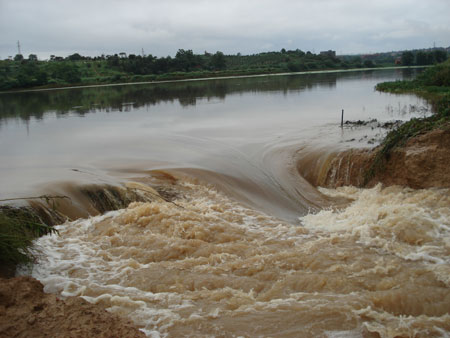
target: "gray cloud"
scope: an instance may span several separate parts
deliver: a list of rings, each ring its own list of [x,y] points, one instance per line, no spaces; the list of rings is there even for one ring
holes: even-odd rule
[[[220,50],[226,53],[241,53],[246,54],[283,48],[309,50],[317,52],[326,49],[334,49],[341,53],[360,53],[429,47],[435,42],[438,46],[450,46],[450,27],[447,20],[450,15],[450,2],[446,0],[388,0],[367,1],[353,0],[249,0],[245,1],[231,0],[226,1],[204,0],[132,0],[128,1],[110,0],[71,1],[65,0],[0,0],[0,59],[17,53],[16,42],[20,40],[23,54],[37,53],[41,58],[53,54],[64,56],[76,52],[86,55],[110,54],[115,52],[140,53],[142,47],[146,52],[158,56],[174,55],[179,48],[192,49],[197,53]]]

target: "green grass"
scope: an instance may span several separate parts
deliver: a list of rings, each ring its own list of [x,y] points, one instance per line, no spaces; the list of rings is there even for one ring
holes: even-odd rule
[[[43,224],[39,218],[26,208],[0,207],[0,263],[4,269],[14,267],[19,264],[25,264],[33,262],[34,256],[31,246],[33,240],[38,237],[48,233],[57,232],[54,228]]]

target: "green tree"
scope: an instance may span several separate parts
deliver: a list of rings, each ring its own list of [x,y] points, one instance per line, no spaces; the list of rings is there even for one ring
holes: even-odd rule
[[[354,56],[356,57],[352,57],[350,61],[351,63],[351,67],[359,67],[357,68],[361,67],[362,63],[362,60],[360,56]]]
[[[291,72],[296,72],[300,71],[300,69],[299,64],[295,63],[291,61],[290,60],[287,64],[287,69]]]
[[[14,61],[22,61],[24,58],[22,54],[16,54],[14,58]]]
[[[429,59],[428,54],[422,51],[418,51],[416,55],[416,64],[419,65],[425,65],[429,64]]]
[[[192,50],[189,50],[179,49],[176,54],[175,59],[175,64],[178,70],[187,71],[189,71],[193,69],[195,65],[195,57]]]
[[[51,74],[54,79],[58,79],[68,83],[77,83],[81,81],[81,75],[79,70],[77,66],[74,64],[66,62],[60,62],[52,64],[52,70]]]
[[[48,76],[46,72],[41,70],[36,75],[36,84],[39,85],[44,85],[48,83]]]
[[[67,59],[71,61],[79,61],[84,59],[85,58],[78,53],[74,53],[74,54],[68,56]]]
[[[31,54],[28,56],[28,60],[31,61],[38,61],[37,55],[35,54]]]
[[[405,66],[409,66],[413,64],[414,60],[414,54],[410,51],[407,51],[403,52],[401,57],[402,63]]]
[[[433,53],[433,58],[435,63],[440,63],[446,61],[447,57],[447,55],[446,51],[442,50],[434,50]]]
[[[211,64],[213,69],[216,70],[222,70],[226,68],[226,62],[225,57],[223,53],[219,51],[217,51],[211,58]]]
[[[362,63],[365,65],[363,66],[367,68],[371,68],[375,67],[375,65],[372,60],[366,60]]]
[[[112,55],[114,56],[108,56],[107,58],[107,62],[109,67],[118,67],[120,63],[119,60],[119,56],[116,54]]]

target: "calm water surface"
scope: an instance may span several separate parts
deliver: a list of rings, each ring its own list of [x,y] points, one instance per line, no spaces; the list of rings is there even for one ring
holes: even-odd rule
[[[67,181],[79,183],[117,182],[117,175],[127,175],[138,170],[177,168],[197,168],[224,175],[255,185],[273,197],[269,207],[276,201],[292,211],[302,209],[306,201],[296,193],[287,191],[292,184],[286,174],[286,165],[293,152],[302,145],[331,147],[368,146],[366,140],[359,141],[363,136],[383,132],[379,130],[343,130],[339,128],[341,109],[345,109],[345,120],[376,118],[380,121],[410,118],[424,113],[413,110],[425,106],[422,100],[410,95],[396,96],[375,92],[374,87],[378,82],[414,76],[414,72],[405,70],[380,70],[376,71],[248,78],[163,84],[74,89],[0,95],[0,170],[1,198],[28,196],[44,190],[48,183]],[[247,197],[254,201],[262,196],[260,192]]]

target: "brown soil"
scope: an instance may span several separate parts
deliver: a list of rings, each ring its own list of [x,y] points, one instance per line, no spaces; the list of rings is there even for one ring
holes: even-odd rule
[[[43,285],[38,281],[29,277],[17,277],[9,279],[0,279],[0,337],[145,337],[145,334],[138,330],[131,322],[110,313],[100,306],[90,304],[78,297],[74,297],[63,300],[52,294],[43,293]]]
[[[366,187],[371,187],[380,182],[385,186],[398,185],[406,186],[416,189],[436,187],[450,187],[450,128],[444,128],[431,131],[408,140],[405,145],[393,149],[384,167],[376,172],[373,178],[367,183]],[[331,160],[326,162],[326,167],[320,170],[326,174],[306,178],[315,186],[334,187],[349,185],[361,187],[364,183],[365,174],[373,162],[378,148],[367,150],[350,150],[335,155]]]

